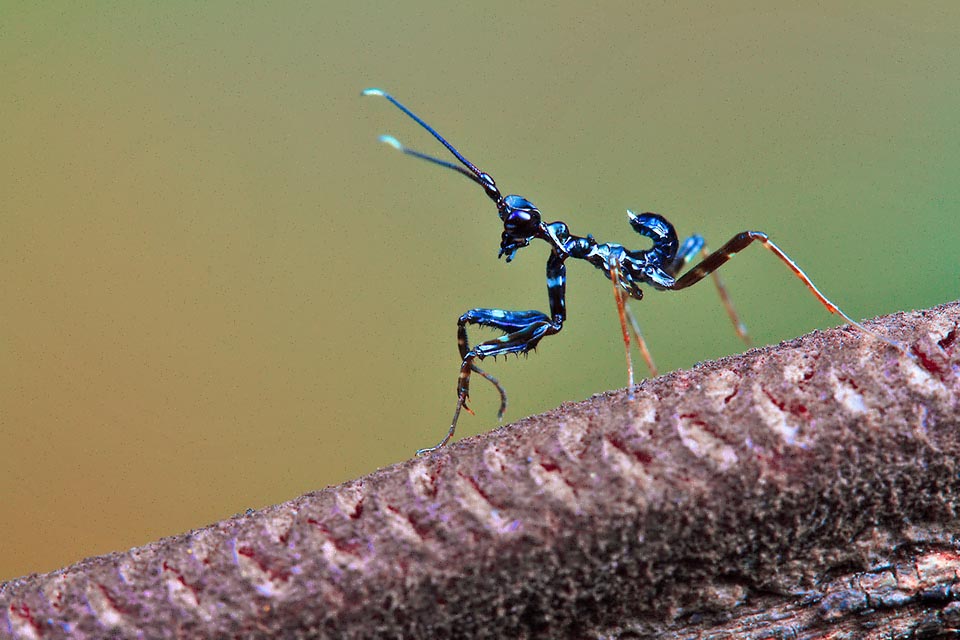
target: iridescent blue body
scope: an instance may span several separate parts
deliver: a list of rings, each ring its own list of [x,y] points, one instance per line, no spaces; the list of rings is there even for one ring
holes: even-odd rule
[[[458,344],[462,362],[457,384],[457,405],[447,434],[436,446],[419,450],[418,454],[433,451],[445,445],[453,437],[461,409],[467,409],[470,375],[475,372],[494,384],[501,396],[500,418],[506,407],[506,395],[498,381],[475,365],[475,361],[494,356],[529,352],[545,337],[560,332],[566,317],[565,300],[566,260],[571,258],[588,261],[612,281],[627,350],[629,388],[633,387],[633,375],[629,352],[629,336],[625,318],[629,317],[642,351],[646,349],[623,297],[623,293],[639,301],[643,297],[642,284],[658,290],[676,291],[691,286],[714,272],[734,255],[754,242],[759,242],[787,265],[827,309],[859,329],[905,352],[904,347],[867,329],[850,318],[824,296],[800,268],[761,231],[740,232],[715,252],[707,253],[703,237],[692,235],[681,244],[672,224],[657,213],[635,214],[628,210],[629,223],[636,232],[652,241],[652,247],[642,250],[630,250],[619,244],[596,242],[591,235],[584,237],[573,235],[563,221],[543,223],[539,210],[527,199],[518,195],[502,196],[492,177],[475,166],[428,124],[393,97],[379,89],[367,89],[362,94],[382,96],[423,127],[450,151],[460,165],[406,147],[391,136],[381,136],[381,140],[406,154],[456,171],[480,185],[495,204],[503,226],[499,255],[509,262],[534,239],[545,241],[552,249],[545,265],[550,315],[534,310],[516,311],[482,308],[471,309],[460,317],[458,323]],[[503,336],[470,346],[465,329],[469,324],[490,327],[503,332]],[[738,333],[746,340],[746,333],[718,278],[716,283],[723,302]],[[703,254],[703,260],[678,278],[678,272],[699,254]],[[653,372],[652,360],[646,359]]]

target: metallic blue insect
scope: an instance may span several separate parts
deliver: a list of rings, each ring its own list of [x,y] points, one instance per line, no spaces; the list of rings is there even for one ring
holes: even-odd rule
[[[658,290],[677,291],[691,286],[712,274],[723,302],[738,334],[746,341],[746,331],[736,314],[715,271],[737,253],[756,241],[770,250],[798,277],[829,312],[840,316],[852,326],[906,353],[902,345],[877,334],[855,321],[824,296],[797,264],[761,231],[746,231],[739,233],[712,254],[707,251],[703,237],[692,235],[681,244],[671,223],[656,213],[636,214],[628,210],[629,223],[633,230],[652,241],[652,248],[632,251],[616,243],[599,243],[591,236],[582,237],[571,234],[563,221],[545,223],[534,203],[519,195],[502,195],[492,176],[476,167],[426,122],[393,97],[380,89],[371,88],[363,91],[363,95],[382,96],[420,125],[449,150],[460,165],[408,148],[391,136],[381,136],[380,140],[408,155],[457,171],[479,185],[495,204],[503,226],[499,254],[509,262],[534,239],[544,240],[552,250],[545,266],[550,315],[534,310],[518,311],[478,308],[467,311],[458,319],[458,344],[462,362],[457,384],[457,403],[448,432],[438,444],[418,451],[421,455],[443,447],[453,437],[462,408],[472,413],[467,404],[471,373],[477,373],[492,383],[499,392],[501,400],[498,418],[502,418],[507,402],[505,391],[496,379],[479,368],[475,363],[491,356],[526,353],[535,348],[542,339],[561,331],[566,317],[565,302],[566,260],[572,258],[585,260],[600,270],[612,283],[627,352],[628,390],[634,385],[627,322],[631,323],[635,337],[652,373],[656,371],[636,324],[625,301],[625,295],[640,301],[643,295],[642,284]],[[471,346],[467,338],[467,325],[490,327],[503,332],[503,336]],[[700,253],[704,259],[683,274],[678,273]]]

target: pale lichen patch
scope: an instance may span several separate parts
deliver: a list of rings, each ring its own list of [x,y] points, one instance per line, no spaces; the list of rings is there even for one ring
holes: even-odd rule
[[[836,376],[836,373],[831,373],[830,380],[834,397],[840,404],[844,408],[852,415],[861,415],[866,413],[867,409],[864,398],[855,387],[853,384]]]
[[[58,573],[50,582],[43,585],[42,590],[44,596],[54,609],[60,609],[63,604],[63,600],[64,594],[69,593],[75,589],[79,580],[74,578],[69,569]]]
[[[113,604],[105,589],[97,583],[91,583],[86,586],[85,596],[91,611],[97,619],[99,623],[107,629],[116,629],[120,627],[128,626],[128,622],[122,612],[117,609]]]
[[[658,404],[652,399],[648,397],[644,397],[637,400],[634,405],[635,418],[633,424],[634,428],[639,432],[651,425],[656,423],[657,417]]]
[[[706,399],[711,403],[711,408],[717,411],[721,411],[724,407],[730,398],[736,395],[740,382],[740,377],[732,371],[719,371],[707,377],[702,387],[701,392]]]
[[[721,471],[725,471],[737,463],[738,457],[734,448],[712,434],[701,424],[696,420],[680,416],[678,423],[678,430],[682,444],[697,457],[711,461]]]
[[[12,603],[7,609],[7,616],[8,626],[14,635],[13,637],[25,640],[39,640],[40,636],[35,622],[28,611]]]
[[[262,560],[257,557],[256,548],[253,544],[249,544],[239,540],[233,540],[234,560],[241,574],[261,596],[277,598],[284,596],[288,591],[290,587],[289,581],[277,575],[265,566]]]
[[[561,448],[568,458],[572,460],[579,460],[583,455],[587,448],[584,442],[585,429],[585,423],[580,421],[572,421],[562,420],[557,428],[557,439]]]
[[[797,385],[810,378],[813,370],[813,360],[811,359],[797,357],[789,360],[782,368],[782,376],[785,382],[791,383],[793,385]]]
[[[786,444],[804,446],[804,443],[798,442],[799,427],[789,419],[789,414],[779,407],[758,383],[753,386],[753,409],[769,429],[781,437]]]
[[[497,444],[491,444],[485,448],[482,455],[484,463],[488,470],[495,475],[501,475],[507,467],[506,457]]]
[[[413,491],[416,496],[423,499],[432,500],[437,492],[436,479],[432,471],[434,466],[424,461],[419,461],[411,466],[408,475],[408,480]]]
[[[425,540],[415,528],[410,520],[404,513],[388,504],[380,504],[380,511],[391,531],[399,538],[419,547],[424,546]]]
[[[513,531],[516,527],[500,513],[481,491],[473,479],[457,474],[452,483],[453,489],[461,506],[486,528],[498,534],[505,534]]]
[[[634,495],[640,497],[646,494],[652,484],[653,480],[641,462],[635,457],[630,455],[618,447],[610,440],[605,438],[602,443],[601,453],[605,462],[616,474],[628,480],[636,486],[637,490]]]
[[[913,361],[904,361],[902,365],[904,368],[904,378],[911,389],[916,392],[927,397],[943,400],[949,399],[951,392],[942,382],[919,364]]]
[[[337,492],[335,496],[337,506],[343,514],[352,519],[358,518],[362,513],[364,497],[363,485],[363,481],[358,481],[342,486]]]
[[[532,480],[543,492],[552,497],[560,504],[574,512],[579,511],[580,505],[575,491],[565,480],[559,466],[549,463],[543,463],[533,460],[529,466],[529,473]]]
[[[168,599],[182,609],[188,609],[196,611],[200,618],[207,620],[212,619],[213,613],[200,606],[200,601],[196,592],[186,584],[182,576],[172,570],[166,570],[164,580],[168,595]]]
[[[361,555],[345,550],[342,545],[338,544],[333,540],[327,537],[321,545],[321,553],[328,565],[336,569],[346,569],[354,571],[361,572],[371,559],[366,555]]]

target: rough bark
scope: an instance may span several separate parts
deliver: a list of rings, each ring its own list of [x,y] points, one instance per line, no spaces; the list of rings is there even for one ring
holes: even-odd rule
[[[955,637],[960,626],[960,540],[960,428],[957,407],[960,384],[960,305],[955,303],[924,311],[892,315],[867,324],[877,331],[912,345],[915,360],[849,327],[831,330],[643,382],[629,398],[625,391],[606,393],[384,469],[360,479],[129,551],[89,559],[51,574],[29,576],[0,585],[0,634],[20,638],[240,637],[245,638],[641,638]]]

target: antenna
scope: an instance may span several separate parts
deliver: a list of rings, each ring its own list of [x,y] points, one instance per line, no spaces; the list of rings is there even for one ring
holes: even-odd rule
[[[415,150],[407,147],[398,141],[395,137],[388,135],[381,135],[378,140],[405,154],[454,170],[464,175],[468,178],[484,187],[486,186],[476,175],[459,165]]]
[[[378,88],[369,88],[362,91],[363,96],[381,96],[385,98],[425,129],[450,151],[466,169],[461,168],[450,162],[408,148],[391,136],[381,136],[380,141],[388,144],[408,155],[449,168],[456,170],[482,186],[489,197],[499,204],[502,198],[493,178],[468,160],[433,128],[399,101],[389,94]]]

